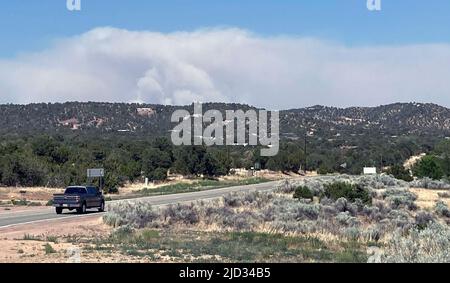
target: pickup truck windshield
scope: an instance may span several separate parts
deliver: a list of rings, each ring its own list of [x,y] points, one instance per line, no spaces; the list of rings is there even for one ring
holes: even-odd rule
[[[67,188],[65,192],[65,194],[85,194],[87,193],[85,188],[71,187],[72,188]]]

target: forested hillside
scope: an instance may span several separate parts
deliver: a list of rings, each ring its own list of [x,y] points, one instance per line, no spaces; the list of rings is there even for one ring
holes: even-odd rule
[[[72,103],[58,104],[0,105],[0,184],[10,186],[20,185],[25,186],[43,185],[48,186],[62,186],[84,182],[86,168],[104,166],[108,171],[107,182],[109,186],[116,186],[122,183],[148,177],[154,181],[166,178],[168,170],[188,175],[218,176],[229,173],[231,168],[250,168],[257,162],[264,168],[282,171],[297,171],[306,165],[308,170],[318,170],[322,173],[335,172],[359,174],[364,166],[388,167],[401,164],[411,156],[422,152],[433,153],[438,146],[445,149],[446,137],[450,135],[450,110],[433,104],[395,104],[371,108],[351,108],[343,109],[319,106],[308,108],[280,111],[281,151],[276,157],[265,158],[259,157],[259,148],[238,146],[218,147],[173,147],[169,139],[170,131],[175,125],[169,121],[174,110],[183,108],[192,111],[192,106],[180,107],[153,105],[112,103]],[[239,109],[247,110],[253,107],[245,105],[217,103],[204,105],[204,109],[232,110]],[[448,152],[440,150],[439,156],[443,158]]]

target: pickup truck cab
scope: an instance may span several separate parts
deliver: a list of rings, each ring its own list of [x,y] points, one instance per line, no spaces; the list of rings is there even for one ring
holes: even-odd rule
[[[86,213],[87,209],[96,208],[101,212],[103,212],[105,208],[105,201],[104,197],[102,193],[97,187],[85,186],[71,186],[66,189],[64,194],[55,194],[53,200],[53,205],[55,208],[57,214],[62,214],[63,210],[67,209],[71,211],[75,210],[79,213],[82,214]]]

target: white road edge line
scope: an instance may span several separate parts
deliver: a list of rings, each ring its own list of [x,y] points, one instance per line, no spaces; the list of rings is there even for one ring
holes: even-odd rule
[[[80,218],[86,218],[92,216],[102,216],[107,213],[105,212],[100,213],[81,215],[76,215],[63,217],[59,218],[55,218],[39,220],[9,225],[0,227],[0,230],[21,226],[46,222],[50,222],[61,221],[69,219]],[[166,204],[152,205],[155,207],[161,207],[173,204],[184,203],[192,203],[198,201],[207,201],[217,199],[223,197],[224,195],[216,196],[213,197],[194,200],[184,201],[178,201],[174,200],[175,202]],[[117,200],[109,202],[111,204],[127,201],[131,201],[131,202],[140,200],[145,201],[152,197],[145,197],[141,199],[139,199]],[[266,189],[259,190],[261,192],[265,192],[273,190],[274,188]],[[252,189],[248,190],[249,192],[254,191],[258,191],[258,187]],[[185,193],[188,194],[194,194],[200,192],[193,192],[191,193]],[[161,195],[161,197],[166,196],[170,196],[168,195]],[[261,183],[264,184],[271,184],[269,183]],[[230,192],[236,192],[231,190],[230,190]],[[222,189],[227,189],[226,187]],[[230,187],[229,189],[234,187]],[[250,186],[252,185],[247,185]]]

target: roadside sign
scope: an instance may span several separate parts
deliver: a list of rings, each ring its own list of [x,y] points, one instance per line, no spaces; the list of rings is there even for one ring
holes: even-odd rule
[[[365,167],[363,170],[364,175],[376,175],[377,173],[377,168],[375,167]]]
[[[102,169],[88,169],[87,172],[87,177],[89,178],[93,178],[104,177],[105,173],[104,175],[104,169],[100,168]]]

